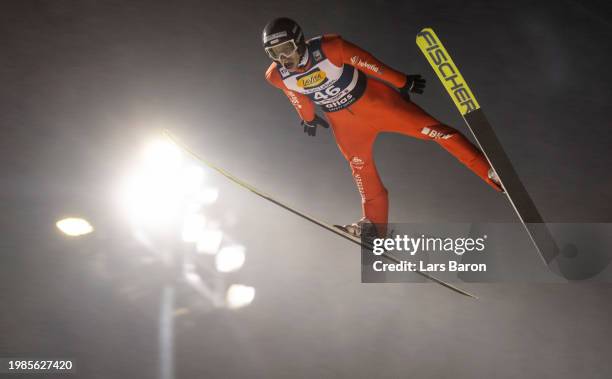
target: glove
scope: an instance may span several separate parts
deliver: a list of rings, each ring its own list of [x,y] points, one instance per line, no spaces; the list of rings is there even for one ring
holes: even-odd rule
[[[423,94],[426,83],[426,81],[421,75],[418,74],[414,75],[407,75],[406,84],[398,90],[403,98],[408,101],[410,100],[410,92],[421,94]]]
[[[315,114],[315,118],[311,121],[307,122],[306,121],[302,121],[301,123],[304,128],[304,133],[308,134],[310,136],[315,136],[316,134],[316,128],[319,126],[326,128],[329,128],[329,124],[322,118]]]

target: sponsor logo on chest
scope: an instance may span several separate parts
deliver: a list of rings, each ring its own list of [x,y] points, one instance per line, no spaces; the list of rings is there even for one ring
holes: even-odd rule
[[[282,67],[281,69],[281,74],[284,82],[288,89],[305,94],[309,94],[318,91],[324,90],[335,83],[340,77],[343,71],[343,67],[334,66],[328,59],[323,59],[323,60],[315,64],[306,72],[298,74],[290,73],[286,76],[283,73]]]
[[[326,72],[316,68],[315,70],[310,72],[305,75],[296,78],[296,82],[297,86],[303,89],[311,89],[316,87],[326,82],[327,77]]]

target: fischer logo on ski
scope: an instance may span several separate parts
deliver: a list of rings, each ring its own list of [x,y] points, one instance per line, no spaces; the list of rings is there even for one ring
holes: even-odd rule
[[[419,46],[438,76],[460,112],[463,115],[480,108],[480,106],[469,87],[448,53],[431,28],[424,28],[417,36],[417,45]]]

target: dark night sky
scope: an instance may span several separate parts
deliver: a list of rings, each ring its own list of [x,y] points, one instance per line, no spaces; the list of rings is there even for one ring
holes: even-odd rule
[[[83,377],[154,377],[157,367],[157,313],[160,275],[129,260],[140,250],[127,231],[113,197],[119,175],[144,142],[167,126],[208,159],[288,203],[333,223],[348,223],[360,218],[359,198],[348,169],[330,133],[324,131],[315,138],[305,136],[287,99],[263,79],[269,62],[261,47],[260,33],[267,20],[282,15],[298,20],[308,36],[334,32],[357,44],[398,70],[425,75],[429,88],[413,100],[442,121],[469,132],[414,42],[417,31],[428,25],[436,30],[465,76],[545,219],[554,222],[611,222],[612,208],[610,106],[612,87],[608,77],[612,15],[605,1],[488,2],[426,1],[342,1],[279,2],[226,1],[131,2],[87,1],[4,1],[0,6],[0,111],[2,159],[0,273],[0,357],[21,354],[73,355],[80,359]],[[470,301],[431,285],[360,285],[358,261],[352,246],[212,175],[222,192],[220,201],[240,219],[232,233],[249,247],[248,263],[239,275],[258,289],[254,304],[238,312],[216,311],[191,316],[177,328],[177,373],[179,377],[373,377],[466,378],[481,377],[596,378],[610,372],[610,289],[608,285],[467,284],[482,300]],[[435,144],[384,133],[375,144],[376,163],[390,194],[392,222],[510,222],[516,219],[509,205]],[[69,242],[54,231],[54,221],[67,213],[87,216],[98,230],[90,239]],[[134,286],[144,293],[132,299],[121,294]]]

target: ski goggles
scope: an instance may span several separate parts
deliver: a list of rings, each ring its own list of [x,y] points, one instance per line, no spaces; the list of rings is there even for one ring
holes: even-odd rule
[[[278,61],[282,57],[288,58],[297,51],[298,47],[293,39],[286,41],[277,45],[270,47],[266,47],[265,50],[271,59]]]

